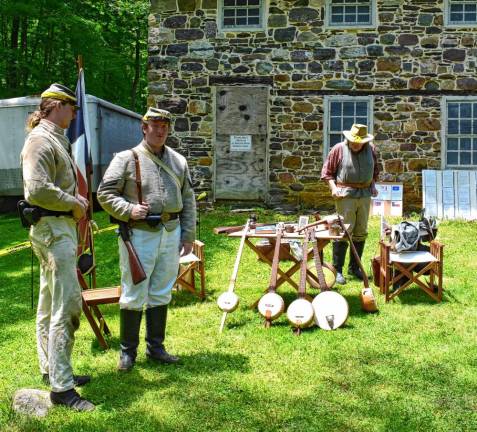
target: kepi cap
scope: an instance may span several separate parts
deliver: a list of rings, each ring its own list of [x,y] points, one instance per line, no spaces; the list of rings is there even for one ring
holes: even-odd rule
[[[345,130],[342,132],[345,137],[348,141],[363,144],[367,143],[373,140],[374,136],[368,133],[367,126],[362,124],[353,124],[350,130]]]
[[[149,120],[161,120],[170,122],[172,117],[170,112],[166,110],[152,107],[149,107],[146,113],[143,117],[143,121],[147,122]]]
[[[63,85],[57,83],[53,83],[52,85],[41,94],[41,98],[50,98],[59,100],[69,102],[74,104],[76,108],[80,107],[76,105],[77,99],[75,93],[67,87]]]

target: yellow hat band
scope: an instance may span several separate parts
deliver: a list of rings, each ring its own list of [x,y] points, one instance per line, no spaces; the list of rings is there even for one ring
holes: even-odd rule
[[[353,142],[360,143],[361,143],[361,142],[363,138],[359,136],[352,135],[353,141]]]
[[[50,91],[46,91],[41,94],[41,98],[52,98],[65,101],[70,101],[76,103],[77,99],[74,97],[62,93]]]

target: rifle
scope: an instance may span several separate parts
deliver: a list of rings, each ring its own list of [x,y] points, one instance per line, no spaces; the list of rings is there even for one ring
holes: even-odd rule
[[[115,219],[114,222],[118,223],[118,232],[125,245],[127,249],[130,269],[132,278],[132,280],[135,285],[140,283],[146,279],[146,275],[142,265],[132,243],[131,243],[129,230],[127,222],[120,221]]]

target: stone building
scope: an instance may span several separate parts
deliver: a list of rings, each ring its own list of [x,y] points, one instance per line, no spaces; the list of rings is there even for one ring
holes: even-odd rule
[[[403,181],[405,210],[421,207],[421,170],[426,169],[475,169],[477,165],[477,1],[457,0],[152,0],[149,22],[149,104],[170,109],[176,114],[170,144],[190,159],[196,191],[209,190],[216,199],[239,199],[262,200],[271,205],[287,203],[309,207],[330,206],[331,199],[326,185],[319,180],[323,160],[332,145],[341,140],[341,130],[356,122],[365,123],[374,134],[381,167],[381,181]]]

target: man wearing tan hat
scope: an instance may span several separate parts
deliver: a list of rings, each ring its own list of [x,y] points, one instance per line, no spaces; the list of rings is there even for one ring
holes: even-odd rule
[[[45,383],[51,385],[50,399],[53,403],[63,405],[79,411],[89,411],[94,409],[94,405],[79,396],[74,387],[83,385],[90,381],[90,376],[73,376],[71,357],[75,332],[78,328],[82,305],[81,292],[76,273],[76,260],[77,240],[76,221],[83,217],[88,207],[88,201],[77,193],[77,185],[75,165],[71,157],[71,146],[64,132],[74,117],[77,109],[75,94],[68,88],[59,84],[53,84],[42,93],[39,109],[30,116],[27,122],[27,128],[30,132],[25,142],[21,155],[25,202],[22,212],[22,220],[28,220],[32,247],[40,263],[40,286],[37,316],[37,346],[40,368]]]
[[[342,131],[346,139],[332,147],[322,169],[321,179],[327,182],[330,188],[332,196],[335,201],[336,210],[344,219],[344,224],[349,224],[353,242],[360,258],[363,252],[366,238],[371,196],[377,196],[377,190],[375,184],[379,174],[375,147],[370,143],[374,137],[368,133],[366,125],[358,124],[353,124],[350,130]],[[333,245],[333,264],[337,272],[337,284],[346,284],[343,274],[343,269],[348,243],[344,241],[335,241]],[[363,276],[354,255],[350,253],[348,273],[362,280]]]
[[[139,331],[144,307],[146,318],[146,354],[148,358],[160,363],[177,363],[180,359],[166,352],[164,344],[168,305],[171,299],[171,291],[178,272],[180,254],[190,254],[195,236],[196,214],[194,193],[186,159],[166,145],[171,119],[171,112],[151,107],[143,117],[142,128],[144,139],[135,148],[117,154],[106,171],[97,193],[98,200],[104,209],[114,218],[128,223],[132,243],[145,271],[146,279],[138,284],[133,284],[128,258],[128,253],[123,241],[119,239],[121,279],[120,318],[120,341],[121,349],[118,370],[127,371],[134,367],[139,341]]]

